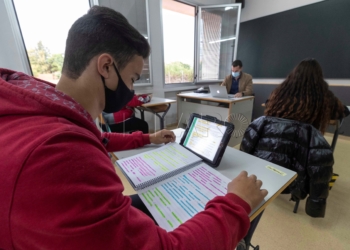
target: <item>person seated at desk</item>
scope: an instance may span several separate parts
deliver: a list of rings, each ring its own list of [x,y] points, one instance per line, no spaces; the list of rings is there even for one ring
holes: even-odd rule
[[[309,195],[306,204],[306,213],[313,217],[324,217],[329,186],[333,171],[333,153],[328,143],[322,135],[331,120],[332,112],[336,112],[338,118],[343,116],[342,104],[333,95],[324,79],[321,67],[315,59],[305,59],[296,66],[283,83],[272,92],[266,105],[265,115],[253,121],[248,127],[243,137],[240,149],[245,152],[295,171],[299,174],[297,178],[283,193],[292,193],[292,199],[305,199]]]
[[[22,73],[0,68],[0,145],[2,145],[0,157],[0,249],[199,249],[233,249],[246,234],[250,225],[249,213],[261,203],[268,192],[261,189],[263,183],[255,176],[244,171],[228,184],[227,194],[216,197],[208,202],[204,210],[171,232],[167,232],[155,224],[153,220],[131,203],[131,198],[123,195],[124,188],[120,178],[116,174],[108,153],[126,148],[121,137],[132,138],[133,134],[101,133],[94,122],[102,111],[109,113],[117,112],[134,97],[133,84],[140,76],[144,65],[144,60],[150,55],[150,47],[144,36],[131,26],[123,15],[111,9],[100,6],[94,6],[73,24],[68,33],[61,77],[57,86]],[[165,136],[161,130],[156,139],[165,142],[174,141],[174,135]]]
[[[144,133],[148,133],[149,131],[148,123],[141,119],[134,116],[134,108],[143,104],[151,101],[152,95],[145,94],[141,95],[135,95],[129,103],[124,107],[120,111],[112,113],[103,113],[103,117],[110,128],[111,132],[117,132],[121,133],[137,131],[141,131]]]
[[[224,80],[221,84],[221,86],[226,86],[227,92],[229,94],[234,94],[234,98],[235,97],[249,96],[253,94],[253,87],[252,76],[249,74],[245,73],[242,71],[243,67],[243,63],[239,60],[235,60],[232,64],[232,73],[225,78]]]

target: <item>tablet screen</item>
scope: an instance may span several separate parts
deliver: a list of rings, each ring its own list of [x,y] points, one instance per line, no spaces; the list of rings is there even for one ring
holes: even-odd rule
[[[218,149],[225,134],[227,127],[223,125],[206,120],[196,117],[194,117],[186,137],[184,141],[183,146],[208,159],[211,161],[213,161],[217,153]]]

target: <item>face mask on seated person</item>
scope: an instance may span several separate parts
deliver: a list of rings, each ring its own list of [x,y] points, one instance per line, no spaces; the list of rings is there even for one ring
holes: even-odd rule
[[[237,78],[240,74],[239,70],[238,72],[232,72],[232,76],[236,78],[236,76]]]
[[[101,78],[102,80],[104,85],[105,97],[105,107],[103,111],[107,113],[113,113],[118,111],[125,107],[127,103],[129,103],[132,99],[134,95],[134,90],[130,90],[126,85],[122,79],[114,63],[113,62],[113,66],[118,76],[118,85],[116,90],[112,90],[106,87],[105,80],[103,76],[101,74]]]

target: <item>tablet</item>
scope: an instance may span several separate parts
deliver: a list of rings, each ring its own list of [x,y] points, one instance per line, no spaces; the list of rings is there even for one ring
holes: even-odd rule
[[[235,126],[231,123],[222,121],[214,117],[210,116],[205,116],[193,113],[190,117],[185,131],[181,139],[180,144],[184,147],[200,157],[209,165],[213,167],[217,167],[220,163],[223,155],[225,151]]]

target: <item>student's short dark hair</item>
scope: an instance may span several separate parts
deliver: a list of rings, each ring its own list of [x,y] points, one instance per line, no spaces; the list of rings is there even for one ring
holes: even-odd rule
[[[241,60],[236,60],[232,62],[232,66],[235,67],[239,66],[240,67],[244,66],[243,65]]]
[[[85,15],[76,20],[70,29],[68,35],[66,42],[66,47],[62,72],[64,74],[70,78],[77,79],[87,67],[93,57],[103,53],[109,53],[114,59],[118,68],[123,69],[130,60],[136,55],[146,58],[150,55],[150,47],[147,41],[134,27],[130,25],[126,18],[121,14],[107,7],[93,6]]]

